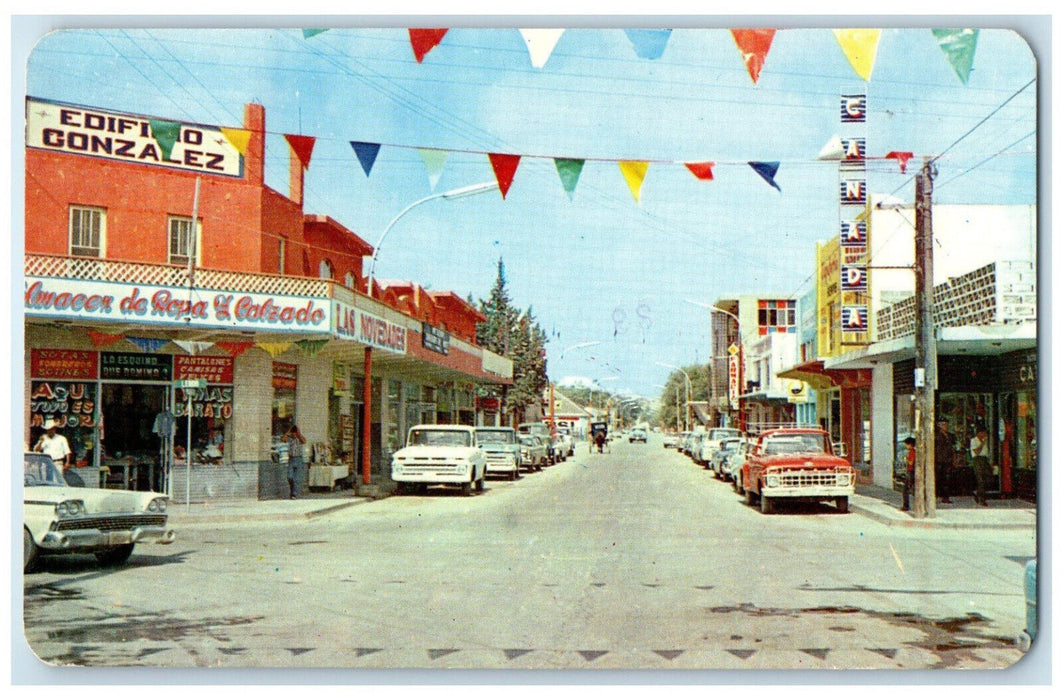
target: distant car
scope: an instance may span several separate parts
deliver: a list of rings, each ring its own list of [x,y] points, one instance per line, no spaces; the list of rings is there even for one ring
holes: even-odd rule
[[[513,480],[518,479],[521,462],[520,446],[515,429],[505,427],[476,427],[475,432],[477,445],[483,449],[485,456],[487,473],[503,473]]]
[[[687,449],[687,453],[696,464],[702,464],[701,459],[701,446],[706,434],[703,432],[696,432],[691,435],[688,448]]]
[[[452,485],[460,487],[462,495],[469,496],[474,488],[478,492],[483,491],[486,471],[486,459],[484,451],[477,445],[474,427],[462,425],[425,424],[411,427],[408,432],[406,446],[393,454],[391,470],[393,481],[397,482],[399,493],[405,492],[409,487],[423,488],[432,485]]]
[[[30,572],[40,555],[91,553],[105,566],[116,566],[125,563],[138,543],[171,544],[175,539],[175,532],[167,527],[167,512],[168,496],[157,492],[91,488],[72,486],[66,482],[60,470],[48,455],[24,452],[24,572]]]
[[[567,428],[561,427],[563,428],[558,428],[557,435],[561,448],[562,453],[566,456],[573,456],[575,451],[574,442],[575,442],[570,430]]]
[[[520,434],[519,438],[521,461],[521,467],[527,470],[541,471],[547,460],[547,448],[542,439],[538,436],[525,434]]]
[[[666,433],[663,438],[663,448],[677,448],[679,441],[679,436],[675,433]]]
[[[547,463],[552,465],[565,460],[566,455],[563,455],[561,446],[557,439],[555,434],[552,434],[549,426],[542,422],[531,422],[520,424],[517,429],[518,433],[534,435],[540,437],[546,446],[547,450]]]
[[[687,431],[680,433],[680,441],[678,450],[683,453],[689,455],[691,450],[695,434],[695,433]]]
[[[741,437],[733,437],[720,440],[719,445],[713,454],[707,466],[717,478],[724,479],[728,478],[724,471],[725,466],[730,456],[738,452],[743,441]]]
[[[645,429],[637,428],[632,430],[628,436],[629,443],[639,442],[646,443],[648,437]]]

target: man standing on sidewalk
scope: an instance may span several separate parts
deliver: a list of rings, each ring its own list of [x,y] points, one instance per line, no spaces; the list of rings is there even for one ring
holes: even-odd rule
[[[906,512],[910,510],[910,496],[913,489],[916,458],[916,452],[915,448],[916,442],[913,437],[907,437],[903,442],[906,448],[906,454],[905,458],[906,468],[906,472],[902,500],[902,506],[901,510]]]
[[[937,423],[938,429],[935,435],[935,487],[937,495],[943,503],[951,503],[951,477],[956,463],[956,453],[954,438],[948,429],[948,421],[942,417]]]
[[[972,463],[976,484],[976,491],[975,496],[977,505],[988,506],[986,495],[986,488],[990,475],[989,449],[987,429],[983,425],[979,425],[976,430],[976,436],[970,440],[970,453],[972,457]]]

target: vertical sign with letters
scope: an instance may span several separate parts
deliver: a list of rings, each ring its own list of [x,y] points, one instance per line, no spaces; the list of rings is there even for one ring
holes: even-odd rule
[[[865,135],[851,133],[841,138],[842,154],[839,164],[839,256],[841,308],[840,321],[842,344],[862,344],[868,341],[869,293],[869,223],[870,217],[867,175],[867,144]],[[847,130],[866,130],[867,110],[867,97],[864,92],[841,94],[840,107],[840,120]]]

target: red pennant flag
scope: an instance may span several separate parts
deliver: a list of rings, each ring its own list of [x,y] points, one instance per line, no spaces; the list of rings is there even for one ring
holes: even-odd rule
[[[904,152],[890,151],[885,157],[888,159],[894,159],[898,160],[900,167],[900,171],[902,174],[906,173],[907,162],[915,155],[911,152]]]
[[[715,165],[715,162],[692,162],[683,164],[700,180],[713,180],[713,174],[712,169]]]
[[[754,83],[757,82],[775,33],[776,29],[731,29],[735,41],[742,55],[743,60]]]
[[[123,339],[125,335],[117,334],[110,334],[92,330],[88,330],[87,333],[94,347],[100,348],[110,346]]]
[[[285,138],[294,152],[301,162],[303,169],[307,169],[309,164],[312,152],[315,142],[315,137],[285,134]]]
[[[255,344],[252,342],[242,342],[218,341],[214,344],[235,358],[239,356]]]
[[[425,55],[439,44],[449,29],[445,28],[414,29],[412,28],[408,30],[413,51],[418,64],[422,62]]]
[[[489,159],[504,200],[512,181],[516,170],[522,157],[518,155],[500,154],[488,154]]]

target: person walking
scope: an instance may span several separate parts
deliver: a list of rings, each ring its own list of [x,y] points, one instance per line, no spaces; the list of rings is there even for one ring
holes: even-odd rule
[[[944,503],[951,503],[951,480],[956,461],[956,449],[953,435],[948,430],[949,425],[947,420],[943,418],[938,420],[934,446],[935,456],[935,487],[938,498]]]
[[[976,486],[975,498],[978,505],[988,506],[986,495],[986,488],[990,473],[989,450],[987,429],[980,424],[976,429],[976,433],[970,442],[970,451]]]
[[[298,429],[297,425],[293,424],[285,434],[284,440],[288,448],[288,480],[290,487],[290,499],[295,499],[300,495],[302,485],[306,482],[305,461],[303,455],[303,447],[306,443],[306,439]]]
[[[905,460],[906,468],[901,510],[906,512],[910,510],[910,495],[913,489],[916,458],[916,440],[912,437],[908,437],[902,442],[905,446],[906,450]]]

